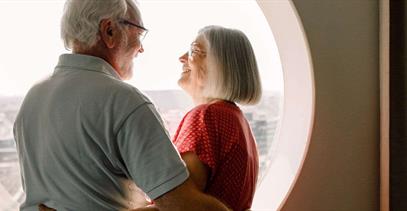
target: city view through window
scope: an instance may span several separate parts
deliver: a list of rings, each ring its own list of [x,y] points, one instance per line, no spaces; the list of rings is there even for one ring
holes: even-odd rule
[[[24,199],[18,163],[18,159],[12,132],[13,123],[23,98],[21,97],[8,97],[2,96],[0,99],[0,197],[0,204],[7,205],[7,207],[0,208],[0,210],[16,210],[18,205]],[[271,147],[273,140],[274,134],[279,123],[281,106],[281,94],[274,92],[266,92],[260,104],[256,106],[245,107],[241,107],[250,124],[257,143],[260,157],[260,180],[271,160],[268,158],[272,155]],[[191,104],[184,103],[190,101],[186,95],[181,90],[157,90],[153,91],[144,91],[154,102],[162,116],[167,128],[171,135],[173,135],[179,123],[186,112],[191,108]]]
[[[139,1],[145,25],[150,31],[143,43],[145,52],[134,60],[134,78],[128,82],[141,90],[152,99],[163,119],[170,134],[174,134],[182,118],[193,105],[191,99],[176,85],[181,72],[181,65],[178,59],[188,48],[190,43],[195,37],[197,31],[205,25],[219,25],[240,29],[248,36],[253,46],[258,61],[264,92],[261,102],[254,106],[240,106],[250,124],[257,143],[260,159],[260,182],[272,160],[275,143],[275,136],[281,117],[283,94],[282,70],[277,49],[273,40],[273,36],[262,14],[255,1],[229,1],[209,2],[201,1],[197,2],[181,1]],[[34,0],[29,2],[17,0],[0,2],[0,23],[11,29],[12,33],[0,35],[0,43],[3,47],[0,51],[0,57],[5,59],[0,61],[0,211],[17,210],[19,205],[24,199],[15,144],[12,131],[14,121],[25,94],[32,85],[51,74],[60,54],[69,52],[65,50],[59,36],[59,20],[62,13],[63,1],[40,1]],[[13,20],[13,23],[4,21],[17,10],[23,12],[24,16]],[[26,31],[35,30],[37,33],[31,37],[27,37]],[[157,13],[166,18],[165,22],[157,17]],[[210,9],[211,17],[206,16]]]

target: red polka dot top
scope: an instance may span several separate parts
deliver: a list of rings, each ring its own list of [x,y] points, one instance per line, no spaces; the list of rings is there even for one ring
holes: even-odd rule
[[[255,141],[249,125],[242,112],[234,103],[225,101],[218,101],[213,103],[200,105],[196,107],[187,113],[181,122],[173,139],[173,141],[181,154],[187,152],[194,152],[204,164],[208,166],[210,170],[206,187],[205,192],[215,197],[236,211],[245,210],[251,207],[256,185],[258,174],[258,154]]]

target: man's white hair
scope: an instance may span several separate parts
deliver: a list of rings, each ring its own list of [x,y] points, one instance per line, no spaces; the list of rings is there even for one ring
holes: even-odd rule
[[[140,19],[140,13],[134,1],[132,0],[67,0],[65,4],[64,11],[61,22],[61,37],[64,42],[65,48],[72,49],[75,44],[80,44],[81,47],[88,48],[96,44],[99,38],[98,32],[101,20],[105,19],[109,19],[117,20],[121,18],[125,18],[128,14],[133,14],[136,18]]]

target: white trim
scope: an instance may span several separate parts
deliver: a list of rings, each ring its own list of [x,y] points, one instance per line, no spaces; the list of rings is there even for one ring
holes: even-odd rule
[[[273,150],[276,154],[274,159],[255,195],[252,209],[257,211],[268,210],[279,210],[284,203],[288,195],[291,191],[297,179],[304,162],[308,148],[311,135],[314,117],[315,97],[313,67],[309,47],[303,27],[293,3],[289,0],[269,1],[256,0],[264,14],[274,35],[275,40],[278,48],[283,69],[284,81],[284,100],[282,120],[277,137],[279,144],[277,149]]]

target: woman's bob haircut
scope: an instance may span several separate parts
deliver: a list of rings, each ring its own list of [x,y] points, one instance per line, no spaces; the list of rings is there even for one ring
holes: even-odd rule
[[[207,74],[205,86],[203,92],[204,97],[210,99],[221,99],[238,103],[244,105],[252,105],[259,102],[262,94],[262,88],[255,56],[251,45],[245,34],[239,30],[226,28],[219,26],[207,26],[198,31],[198,36],[202,36],[208,42],[207,62]]]

